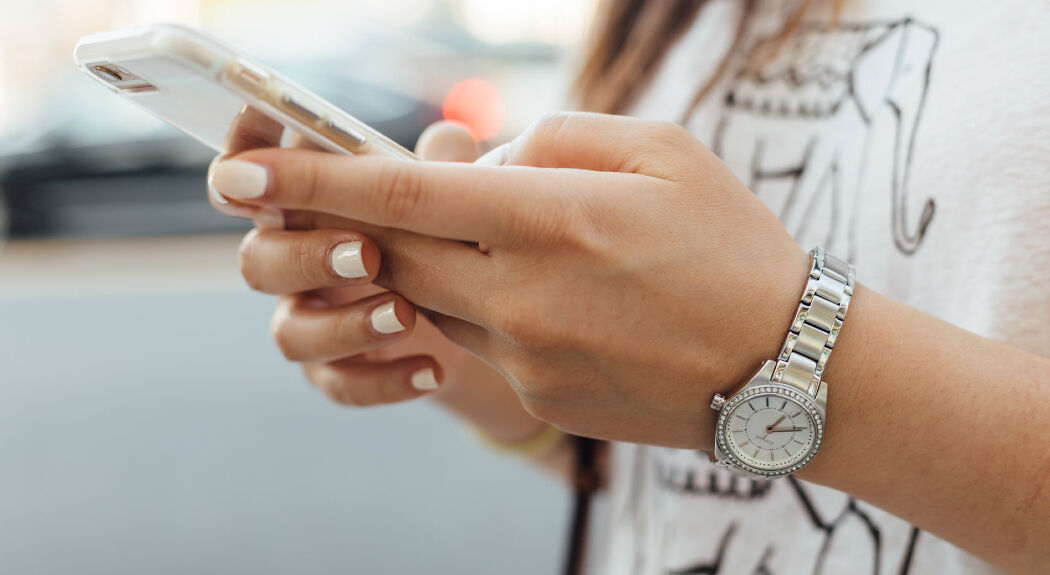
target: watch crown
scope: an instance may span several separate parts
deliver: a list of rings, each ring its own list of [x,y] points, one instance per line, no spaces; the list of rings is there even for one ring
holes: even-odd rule
[[[723,395],[719,394],[715,394],[711,402],[710,406],[714,411],[720,411],[724,407],[726,403],[726,399]]]

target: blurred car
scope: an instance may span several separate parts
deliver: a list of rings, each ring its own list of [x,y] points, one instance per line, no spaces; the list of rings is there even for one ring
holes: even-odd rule
[[[40,128],[31,138],[0,143],[0,184],[9,238],[131,236],[234,232],[246,230],[249,224],[215,213],[205,200],[204,175],[213,152],[135,106],[109,94],[71,68],[69,73],[49,96]],[[458,83],[483,74],[533,83],[536,77],[549,78],[555,73],[558,53],[554,47],[535,45],[489,46],[457,33],[437,41],[395,39],[386,48],[371,41],[368,52],[309,62],[268,62],[276,69],[410,149],[426,125],[443,118],[442,101]],[[503,116],[488,122],[501,128]],[[490,93],[496,89],[482,81]]]
[[[216,214],[204,200],[204,173],[214,153],[187,136],[99,88],[85,78],[71,77],[52,108],[57,110],[72,109],[76,112],[30,141],[19,142],[0,157],[0,185],[6,204],[8,233],[11,238],[78,236],[132,236],[219,232],[243,230],[248,224]],[[309,78],[299,66],[299,79],[339,106],[349,110],[369,124],[410,148],[424,127],[441,116],[438,107],[404,94],[344,77]],[[66,100],[77,104],[67,109]]]

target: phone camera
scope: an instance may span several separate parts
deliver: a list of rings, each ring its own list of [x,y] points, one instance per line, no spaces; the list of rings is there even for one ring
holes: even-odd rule
[[[120,71],[112,67],[104,65],[95,65],[92,69],[95,74],[106,81],[113,82],[121,82],[124,78]]]

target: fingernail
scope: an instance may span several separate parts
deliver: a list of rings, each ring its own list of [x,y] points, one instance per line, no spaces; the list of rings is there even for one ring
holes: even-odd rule
[[[285,229],[285,220],[283,210],[271,207],[262,207],[255,213],[254,220],[256,226],[262,229]]]
[[[370,319],[373,328],[377,331],[383,334],[391,334],[399,332],[405,329],[405,327],[398,318],[395,311],[395,302],[391,301],[379,306],[372,311]]]
[[[413,373],[411,377],[411,383],[414,388],[421,391],[428,391],[437,389],[439,386],[432,368],[424,368]]]
[[[207,189],[208,196],[215,203],[214,207],[221,213],[228,216],[233,217],[249,219],[253,219],[258,211],[256,207],[244,207],[231,205],[227,198],[223,197],[215,188],[212,184],[212,180],[209,175]]]
[[[262,196],[266,191],[268,179],[267,168],[253,163],[237,160],[226,160],[218,163],[209,176],[209,184],[218,194],[227,198],[244,199],[256,198]]]
[[[217,189],[216,190],[212,183],[212,179],[209,175],[208,182],[208,193],[211,198],[218,204],[224,206],[229,204],[229,201],[219,193]]]
[[[258,211],[256,208],[250,207],[241,207],[230,204],[222,204],[217,206],[216,207],[217,211],[225,215],[236,218],[249,219],[249,220],[254,219]]]
[[[364,265],[362,255],[362,247],[363,245],[361,241],[352,241],[339,244],[333,250],[331,256],[331,266],[335,273],[340,276],[347,279],[366,277],[368,273]]]

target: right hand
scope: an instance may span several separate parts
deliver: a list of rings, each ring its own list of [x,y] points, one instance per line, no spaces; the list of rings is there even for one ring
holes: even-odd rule
[[[301,364],[307,379],[334,401],[344,405],[365,406],[398,402],[433,393],[446,404],[472,395],[455,389],[493,382],[506,384],[503,377],[471,354],[451,342],[429,322],[417,316],[415,307],[403,297],[370,284],[380,270],[380,250],[396,250],[399,232],[365,226],[357,222],[308,213],[287,212],[276,217],[288,229],[326,228],[304,238],[274,227],[274,213],[263,216],[233,201],[224,202],[213,192],[208,195],[216,208],[228,214],[255,218],[258,227],[245,237],[240,250],[241,270],[252,289],[280,296],[272,324],[273,335],[284,357]],[[430,126],[420,138],[416,151],[424,160],[473,162],[478,156],[478,149],[466,130],[445,122]],[[351,279],[341,278],[330,266],[330,254],[337,244],[359,240],[367,276]],[[378,332],[373,314],[394,304],[393,315],[380,313],[389,329],[404,328],[393,333]],[[267,142],[252,140],[256,147]]]

